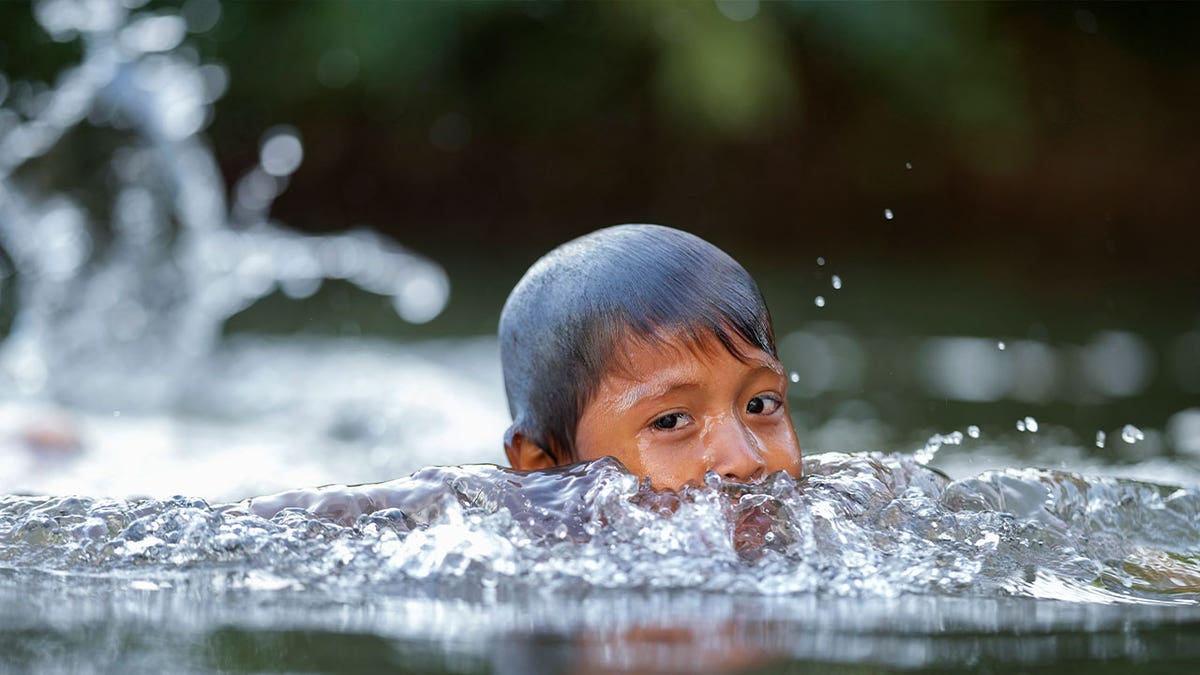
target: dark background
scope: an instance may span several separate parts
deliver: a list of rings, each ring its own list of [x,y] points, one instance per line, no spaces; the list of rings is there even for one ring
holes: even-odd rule
[[[689,228],[745,255],[780,259],[851,254],[872,264],[969,258],[981,273],[1054,280],[1069,272],[1085,279],[1132,273],[1196,278],[1195,184],[1200,163],[1195,127],[1200,80],[1197,10],[1187,4],[1122,6],[1061,4],[764,4],[748,22],[731,21],[712,3],[550,3],[466,3],[230,4],[213,34],[197,40],[200,49],[230,67],[231,85],[211,129],[216,150],[231,178],[253,163],[261,130],[280,122],[296,125],[307,145],[307,161],[274,213],[297,228],[323,231],[365,222],[437,257],[500,252],[531,258],[571,236],[616,222],[653,221]],[[320,84],[321,57],[341,48],[357,55],[358,75],[338,88]]]
[[[257,2],[224,4],[215,26],[188,39],[203,60],[226,65],[230,83],[208,131],[230,184],[256,162],[259,137],[276,123],[296,126],[306,146],[305,163],[273,210],[274,217],[299,229],[323,233],[365,223],[441,260],[507,258],[518,268],[560,241],[610,223],[657,221],[696,231],[743,257],[784,266],[819,255],[869,265],[959,267],[1032,290],[1062,282],[1088,295],[1132,283],[1171,281],[1196,289],[1196,181],[1200,160],[1194,128],[1200,89],[1199,11],[1193,4],[764,3],[744,22],[726,17],[754,11],[754,6],[706,2],[590,3]],[[11,78],[57,72],[79,46],[53,43],[33,22],[25,2],[0,6],[5,35],[0,62]],[[205,13],[209,3],[192,1],[183,12]]]

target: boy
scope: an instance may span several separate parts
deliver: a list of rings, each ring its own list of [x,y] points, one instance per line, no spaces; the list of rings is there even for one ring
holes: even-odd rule
[[[559,246],[535,263],[516,285],[503,308],[499,329],[503,375],[513,423],[505,437],[506,454],[513,469],[536,470],[613,455],[637,476],[648,477],[655,487],[676,489],[713,471],[729,480],[752,483],[780,470],[799,477],[801,455],[786,402],[787,379],[777,356],[771,317],[753,279],[736,261],[715,246],[689,233],[657,225],[624,225],[603,229]]]

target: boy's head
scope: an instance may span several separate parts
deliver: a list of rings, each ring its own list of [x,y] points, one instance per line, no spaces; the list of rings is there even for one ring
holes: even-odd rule
[[[657,225],[624,225],[603,229],[559,246],[532,266],[511,293],[501,315],[499,331],[504,379],[513,422],[506,439],[506,451],[514,469],[537,469],[612,455],[659,486],[676,487],[711,470],[739,480],[753,480],[778,470],[799,474],[799,450],[786,405],[787,380],[777,358],[770,315],[753,279],[737,262],[713,245],[689,233]]]

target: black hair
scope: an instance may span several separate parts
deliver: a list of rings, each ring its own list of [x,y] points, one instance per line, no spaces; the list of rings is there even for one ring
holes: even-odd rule
[[[538,260],[514,287],[501,313],[499,332],[503,376],[513,425],[509,428],[507,443],[517,432],[547,452],[559,463],[576,461],[575,434],[582,411],[614,361],[614,350],[626,335],[662,343],[680,335],[694,344],[711,334],[735,357],[746,358],[738,344],[748,344],[776,357],[775,337],[769,312],[756,284],[745,269],[721,249],[690,233],[658,225],[621,225],[602,229],[561,245]]]

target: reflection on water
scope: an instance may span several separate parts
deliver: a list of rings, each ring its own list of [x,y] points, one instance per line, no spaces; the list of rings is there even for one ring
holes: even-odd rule
[[[497,673],[778,671],[789,666],[809,672],[951,672],[962,665],[1029,672],[1128,672],[1132,669],[1185,673],[1200,653],[1193,636],[1200,626],[1196,612],[1150,607],[1122,609],[1022,599],[910,597],[851,602],[834,598],[738,598],[726,595],[589,593],[558,603],[537,595],[480,605],[464,601],[374,596],[316,600],[299,592],[265,596],[210,595],[181,591],[109,590],[100,597],[58,594],[54,604],[35,581],[21,595],[24,612],[11,611],[18,595],[6,582],[0,593],[0,665],[16,670],[110,671],[118,667],[136,671],[353,672],[382,668],[397,672],[493,672]]]

